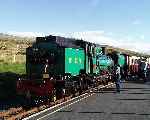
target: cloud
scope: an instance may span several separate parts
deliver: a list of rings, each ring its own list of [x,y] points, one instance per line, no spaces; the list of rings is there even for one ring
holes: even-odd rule
[[[66,37],[69,37],[78,39],[82,39],[86,41],[95,43],[105,45],[113,45],[118,43],[118,42],[109,37],[105,36],[105,32],[103,31],[87,31],[83,32],[74,32],[67,35],[70,35]]]
[[[41,37],[46,35],[44,33],[36,32],[20,32],[12,31],[8,31],[10,32],[6,32],[6,34],[15,35],[15,36],[28,37],[36,37],[38,36]]]
[[[109,36],[109,33],[107,33],[103,31],[85,31],[83,32],[78,32],[62,33],[49,33],[47,34],[35,32],[9,32],[9,34],[16,35],[16,36],[31,37],[43,36],[50,35],[62,36],[64,37],[80,39],[90,42],[95,43],[102,45],[107,45],[115,47],[122,48],[127,50],[131,50],[136,52],[149,54],[150,56],[150,42],[146,42],[146,43],[142,41],[139,41],[140,39],[135,42],[136,41],[132,39],[134,38],[115,39],[114,38]],[[141,38],[143,38],[146,36],[142,35],[141,34]],[[111,34],[113,34],[112,32]]]
[[[135,20],[134,20],[132,24],[137,25],[141,24],[141,21],[137,19]]]
[[[150,52],[150,46],[149,48],[150,44],[150,43],[138,42],[140,41],[136,42],[131,41],[125,42],[127,41],[124,41],[120,42],[120,43],[118,47],[133,51],[141,53],[145,53],[150,55],[149,50]]]
[[[115,39],[111,37],[107,36],[109,35],[103,31],[88,31],[84,32],[77,32],[71,33],[66,35],[66,37],[69,37],[78,39],[82,39],[86,41],[95,43],[103,45],[107,45],[115,47],[122,48],[124,49],[133,51],[141,53],[145,53],[150,54],[149,52],[150,50],[150,43],[141,42],[141,41],[134,42],[134,40],[130,39]]]

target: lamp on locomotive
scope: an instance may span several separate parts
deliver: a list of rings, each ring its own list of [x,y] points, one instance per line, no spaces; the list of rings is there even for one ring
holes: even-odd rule
[[[49,77],[49,73],[48,68],[49,70],[49,63],[48,65],[49,62],[47,58],[46,61],[44,68],[43,79],[48,79]]]

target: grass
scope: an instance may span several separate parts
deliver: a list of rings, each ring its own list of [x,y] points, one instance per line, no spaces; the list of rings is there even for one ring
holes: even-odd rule
[[[21,63],[23,64],[16,64],[18,63],[13,64],[7,63],[2,63],[4,64],[0,64],[0,100],[3,99],[10,98],[8,97],[15,96],[16,94],[16,82],[18,78],[19,75],[27,73],[26,72],[25,64]]]
[[[6,63],[3,63],[5,64],[0,64],[0,73],[9,72],[15,73],[18,74],[25,74],[26,72],[25,64],[21,63],[23,64],[18,64],[16,63],[12,64],[8,63],[10,64]]]

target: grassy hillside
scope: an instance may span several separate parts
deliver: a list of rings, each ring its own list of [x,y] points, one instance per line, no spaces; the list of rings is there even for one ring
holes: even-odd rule
[[[0,34],[0,73],[7,72],[11,72],[19,74],[25,74],[25,69],[26,55],[25,57],[26,53],[26,48],[32,45],[32,43],[34,40],[34,38],[21,37],[13,36],[1,33]]]

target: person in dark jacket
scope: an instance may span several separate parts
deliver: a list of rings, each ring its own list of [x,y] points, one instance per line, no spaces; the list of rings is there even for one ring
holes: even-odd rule
[[[116,86],[116,91],[120,93],[120,86],[121,82],[120,84],[121,80],[120,81],[121,77],[121,68],[119,64],[118,64],[114,66],[114,79]]]

